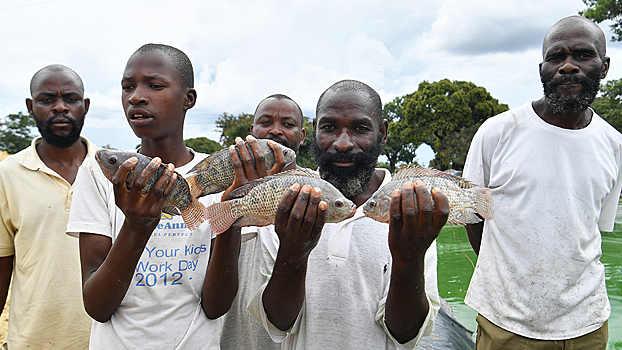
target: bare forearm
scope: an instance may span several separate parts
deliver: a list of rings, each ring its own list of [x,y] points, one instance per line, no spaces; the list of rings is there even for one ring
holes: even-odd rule
[[[476,224],[472,224],[466,225],[466,230],[468,238],[473,249],[478,256],[481,244],[483,231],[484,221]]]
[[[420,262],[412,263],[403,263],[394,261],[392,268],[390,286],[385,308],[385,319],[387,327],[395,339],[401,343],[405,343],[415,338],[423,324],[430,308],[426,298],[424,276],[424,263],[422,258]]]
[[[14,255],[9,256],[0,258],[0,302],[3,307],[6,302],[7,297],[13,269],[13,265]]]
[[[238,285],[238,262],[241,240],[240,227],[233,226],[229,229],[212,240],[212,251],[207,270],[202,293],[202,307],[207,317],[211,319],[215,319],[223,315],[229,310],[234,299],[237,293]]]
[[[117,238],[112,246],[111,246],[107,255],[99,267],[89,274],[83,286],[83,296],[85,308],[91,317],[100,322],[105,322],[109,320],[118,307],[125,296],[133,278],[137,264],[147,243],[148,239],[141,238],[124,224]]]
[[[269,321],[277,328],[281,330],[286,330],[291,327],[299,314],[305,299],[305,284],[307,264],[307,259],[300,263],[294,263],[293,260],[277,256],[272,275],[269,282],[264,291],[262,301]]]

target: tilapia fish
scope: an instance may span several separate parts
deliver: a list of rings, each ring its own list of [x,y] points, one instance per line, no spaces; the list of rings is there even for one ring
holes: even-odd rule
[[[437,186],[448,198],[450,209],[448,222],[457,225],[473,224],[482,221],[476,214],[477,213],[485,219],[492,219],[492,190],[479,187],[459,177],[431,168],[404,168],[399,171],[388,184],[382,187],[368,200],[363,209],[365,215],[377,221],[387,223],[389,222],[389,210],[392,193],[395,189],[402,190],[403,184],[408,181],[413,183],[417,180],[421,180],[429,190]]]
[[[353,216],[356,212],[356,207],[353,202],[344,197],[342,193],[329,183],[321,179],[317,173],[307,169],[295,169],[259,179],[251,182],[231,192],[228,197],[233,199],[213,204],[207,208],[207,216],[213,232],[219,234],[225,231],[234,223],[238,226],[265,226],[274,223],[276,213],[278,205],[285,193],[293,184],[297,183],[301,186],[308,185],[322,189],[321,199],[328,204],[326,222],[339,222]]]
[[[220,192],[228,188],[234,182],[234,170],[232,160],[228,148],[226,148],[207,157],[193,168],[191,170],[192,175],[188,176],[187,180],[193,190],[192,195],[196,198],[206,195]],[[264,154],[266,169],[271,169],[275,162],[275,158],[274,151],[268,145],[269,140],[265,139],[259,139],[258,143]],[[296,159],[295,152],[289,148],[275,142],[282,151],[288,166]],[[247,142],[245,142],[246,147],[253,158],[253,164],[255,164],[255,160],[253,152]],[[241,153],[237,149],[238,155]]]
[[[206,207],[191,195],[191,190],[184,177],[177,172],[177,178],[173,189],[171,193],[167,198],[164,205],[163,212],[172,215],[181,215],[187,227],[191,230],[196,229],[200,224],[206,220]],[[128,175],[126,181],[127,187],[131,188],[136,178],[148,165],[152,158],[143,155],[136,152],[126,151],[119,151],[104,149],[99,149],[96,153],[95,157],[106,178],[111,180],[121,164],[131,157],[136,157],[138,162]],[[149,191],[156,183],[166,169],[165,165],[161,164],[156,171],[148,180],[144,188],[145,191]]]

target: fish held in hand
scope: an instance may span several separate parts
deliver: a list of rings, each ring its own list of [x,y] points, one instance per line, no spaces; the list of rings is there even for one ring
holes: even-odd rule
[[[228,197],[233,199],[213,204],[207,208],[207,215],[213,232],[219,234],[225,231],[232,225],[241,226],[266,226],[274,223],[278,206],[283,196],[290,187],[296,183],[302,186],[307,185],[321,189],[321,200],[327,203],[326,223],[332,223],[339,222],[351,217],[356,213],[356,206],[331,184],[321,179],[317,173],[307,169],[296,169],[255,180],[231,192]]]
[[[413,182],[420,180],[430,189],[437,187],[447,196],[450,208],[448,222],[457,225],[473,224],[483,221],[477,214],[486,219],[492,219],[492,190],[485,188],[479,187],[459,177],[432,168],[404,168],[399,171],[388,184],[382,187],[368,200],[363,209],[366,216],[380,222],[388,223],[390,218],[389,212],[392,193],[395,189],[402,190],[403,186],[407,181]]]
[[[186,225],[190,230],[194,230],[203,222],[207,219],[206,212],[206,207],[191,195],[191,190],[185,179],[178,173],[172,192],[167,198],[163,208],[163,212],[171,215],[181,215]],[[104,149],[98,149],[95,155],[96,160],[105,176],[111,181],[121,164],[132,157],[138,158],[138,161],[134,168],[130,171],[126,179],[126,184],[128,189],[132,187],[134,182],[137,177],[146,167],[152,159],[136,152],[128,151],[120,151]],[[150,191],[163,174],[167,166],[160,164],[157,170],[147,181],[143,190],[146,192]]]
[[[223,191],[232,185],[235,174],[231,156],[227,147],[207,157],[190,170],[192,174],[186,179],[193,190],[192,196],[196,198],[206,195],[216,193]],[[264,154],[266,169],[271,169],[276,162],[276,158],[273,150],[269,145],[269,140],[265,139],[261,139],[257,141]],[[291,164],[296,158],[295,152],[289,148],[273,141],[280,149],[284,156],[286,162],[286,166]],[[255,156],[248,142],[244,142],[253,160],[253,164],[256,166]],[[239,156],[240,151],[236,148]]]

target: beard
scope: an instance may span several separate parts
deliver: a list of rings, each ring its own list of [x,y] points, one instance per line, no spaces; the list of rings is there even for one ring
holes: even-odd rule
[[[543,78],[542,81],[544,89],[544,94],[548,102],[556,113],[564,114],[569,112],[576,113],[586,109],[590,106],[596,97],[600,87],[600,79],[601,69],[599,68],[589,72],[584,76],[580,76],[573,74],[562,76],[555,78],[547,79]],[[565,83],[581,84],[582,88],[579,94],[561,94],[557,92],[557,87]]]
[[[35,117],[36,125],[43,139],[49,144],[58,148],[67,148],[71,146],[80,138],[80,134],[84,123],[84,117],[79,121],[64,114],[60,115],[54,115],[48,118],[44,122]],[[52,121],[61,115],[67,122],[71,124],[71,129],[68,135],[61,136],[55,134],[51,129]]]
[[[315,161],[319,168],[320,175],[322,179],[329,182],[339,190],[347,198],[351,198],[365,191],[368,187],[376,166],[378,158],[383,148],[382,135],[379,135],[377,140],[372,149],[366,152],[354,153],[349,151],[345,152],[322,152],[317,144],[315,137],[315,131],[311,136],[311,148]],[[354,162],[356,165],[349,167],[338,167],[333,164],[334,161],[341,162]]]

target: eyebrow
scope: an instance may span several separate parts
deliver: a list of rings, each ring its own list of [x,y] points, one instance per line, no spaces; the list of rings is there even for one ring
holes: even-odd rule
[[[145,75],[145,80],[150,80],[148,81],[155,80],[161,80],[167,83],[171,82],[170,81],[166,76],[159,74],[153,74],[149,75]],[[133,77],[131,76],[125,76],[125,74],[122,78],[122,82],[125,81],[133,79]]]

